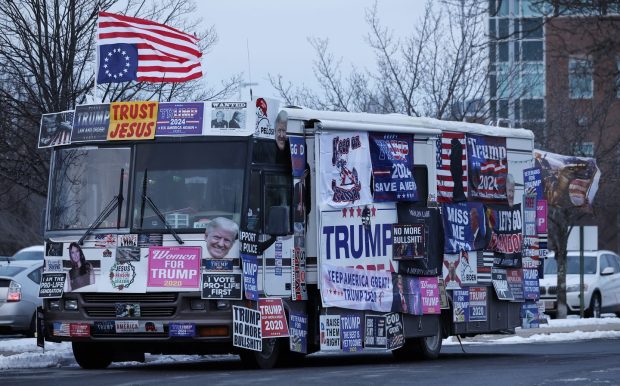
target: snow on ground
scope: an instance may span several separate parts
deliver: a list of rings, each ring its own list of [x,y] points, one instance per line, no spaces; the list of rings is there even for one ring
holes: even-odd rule
[[[527,337],[512,335],[507,337],[503,335],[494,335],[480,341],[465,340],[462,344],[519,344],[549,342],[559,342],[576,341],[588,339],[620,338],[620,330],[592,331],[581,331],[579,327],[588,326],[590,330],[594,326],[602,326],[610,324],[620,324],[620,318],[610,317],[595,319],[582,319],[574,318],[559,320],[550,320],[548,325],[541,325],[540,332]],[[13,369],[61,367],[77,367],[72,352],[70,343],[54,343],[46,342],[44,350],[36,346],[36,338],[9,338],[0,340],[0,370]],[[146,363],[167,363],[188,362],[208,359],[212,360],[237,358],[229,354],[224,356],[172,355],[146,355]],[[459,344],[455,336],[443,340],[443,345],[452,345]],[[137,361],[111,364],[115,366],[140,365]],[[552,330],[556,328],[575,328],[569,332],[557,332]]]

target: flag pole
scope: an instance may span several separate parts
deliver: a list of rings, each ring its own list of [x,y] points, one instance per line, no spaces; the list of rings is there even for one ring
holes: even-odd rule
[[[97,80],[98,82],[99,64],[99,46],[98,42],[99,38],[99,11],[98,9],[95,31],[95,57],[94,80],[94,84],[93,97],[94,103],[100,103],[103,101],[99,98],[98,91],[98,85]]]

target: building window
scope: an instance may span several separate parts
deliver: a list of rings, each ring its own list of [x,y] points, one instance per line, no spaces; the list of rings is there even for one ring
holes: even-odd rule
[[[521,99],[522,109],[522,120],[540,120],[544,119],[544,101],[541,99]]]
[[[508,62],[509,60],[509,43],[507,42],[500,42],[499,45],[499,61],[502,62]]]
[[[544,65],[541,63],[521,63],[522,70],[521,75],[521,82],[522,88],[521,92],[524,97],[531,98],[540,98],[544,97],[545,93],[544,70]]]
[[[506,119],[510,118],[509,117],[509,105],[508,100],[499,100],[499,118]]]
[[[569,77],[569,95],[571,99],[590,99],[593,95],[593,64],[591,59],[587,58],[569,58],[569,69],[568,73]]]
[[[575,147],[574,152],[575,150],[575,155],[579,156],[592,157],[594,156],[594,143],[592,142],[581,142],[580,144],[576,144]]]
[[[522,48],[522,53],[523,61],[543,61],[543,45],[542,41],[524,41],[521,46]]]
[[[508,16],[509,14],[509,0],[498,0],[498,15],[501,16]]]
[[[528,39],[543,38],[543,20],[540,18],[526,18],[521,20],[520,27],[521,37],[524,39]]]

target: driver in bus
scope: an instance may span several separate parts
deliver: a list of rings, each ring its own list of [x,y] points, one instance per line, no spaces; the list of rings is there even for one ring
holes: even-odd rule
[[[222,217],[217,217],[212,220],[206,225],[205,234],[205,238],[207,246],[207,251],[211,258],[222,259],[226,257],[234,244],[238,234],[239,229],[237,224],[232,220]]]

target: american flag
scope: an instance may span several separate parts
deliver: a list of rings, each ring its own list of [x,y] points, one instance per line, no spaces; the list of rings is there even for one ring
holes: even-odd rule
[[[492,283],[492,270],[494,258],[494,252],[490,251],[477,251],[477,283],[483,285],[487,285]]]
[[[104,12],[99,12],[97,39],[99,48],[99,64],[98,83],[123,82],[132,80],[154,82],[182,82],[200,78],[202,74],[200,59],[202,54],[197,45],[199,39],[195,37],[168,26],[147,20]]]
[[[438,202],[452,202],[454,183],[450,169],[451,140],[456,138],[462,144],[462,163],[463,175],[462,184],[465,195],[467,195],[467,152],[465,138],[465,133],[443,132],[440,138],[440,141],[437,141],[438,146],[437,153],[437,182]]]

